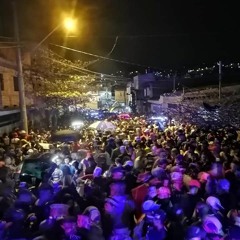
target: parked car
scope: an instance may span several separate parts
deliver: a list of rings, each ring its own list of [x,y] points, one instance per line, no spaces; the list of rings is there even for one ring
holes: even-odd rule
[[[41,154],[33,155],[23,161],[22,165],[20,168],[19,181],[21,182],[25,182],[30,185],[37,187],[46,175],[50,177],[52,173],[56,167],[56,165],[52,160],[53,155],[49,153],[43,153]]]

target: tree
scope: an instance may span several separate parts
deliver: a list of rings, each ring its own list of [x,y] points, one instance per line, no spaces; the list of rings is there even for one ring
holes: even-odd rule
[[[35,52],[31,59],[31,67],[24,67],[24,75],[26,90],[26,95],[28,96],[32,94],[34,97],[42,100],[50,106],[64,102],[68,103],[72,101],[85,101],[87,98],[86,92],[90,89],[91,83],[95,80],[95,76],[92,74],[86,74],[85,67],[90,63],[80,61],[72,62],[61,57],[50,50],[45,48],[41,48]]]

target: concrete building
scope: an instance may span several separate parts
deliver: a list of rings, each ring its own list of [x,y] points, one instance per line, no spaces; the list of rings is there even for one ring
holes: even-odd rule
[[[154,73],[146,73],[148,74],[138,75],[134,77],[132,82],[127,83],[126,96],[126,103],[135,111],[139,113],[145,113],[149,111],[148,100],[158,100],[160,94],[171,91],[172,87],[172,80],[170,79],[161,79],[157,77]]]
[[[16,60],[15,49],[13,48],[0,48],[0,83],[1,87],[0,96],[0,109],[15,108],[19,107],[19,91],[18,86],[17,69]],[[29,106],[33,104],[33,99],[29,93],[34,91],[33,90],[27,83],[25,83],[26,87],[25,86],[26,96],[26,102],[27,106]],[[29,55],[25,54],[24,53],[23,62],[25,65],[29,64]]]

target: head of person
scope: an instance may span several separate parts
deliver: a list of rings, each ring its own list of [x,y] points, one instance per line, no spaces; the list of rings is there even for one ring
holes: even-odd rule
[[[97,224],[97,225],[100,224],[101,220],[101,217],[100,212],[97,207],[93,206],[90,206],[88,207],[84,210],[83,215],[84,215],[88,216],[90,220],[90,224],[92,225]]]
[[[109,197],[105,199],[104,209],[105,213],[110,214],[110,215],[115,213],[119,210],[118,209],[119,204],[117,200],[111,197]]]
[[[212,215],[209,215],[205,217],[203,221],[202,226],[205,232],[210,235],[221,236],[223,237],[224,233],[223,235],[222,225],[220,221],[219,222],[218,218]]]
[[[157,194],[157,190],[156,186],[152,185],[151,184],[148,188],[148,195],[151,199],[152,198],[156,197],[158,193]]]
[[[33,196],[31,192],[29,190],[25,189],[21,189],[18,194],[18,198],[17,199],[18,203],[26,204],[29,205],[27,204],[32,204],[33,202]]]
[[[212,196],[210,196],[206,199],[206,203],[210,208],[211,210],[215,211],[219,211],[223,209],[224,209],[222,205],[221,204],[220,200],[216,197]]]
[[[125,174],[124,173],[124,169],[121,167],[116,167],[114,168],[113,168],[111,172],[111,176],[113,180],[118,181],[124,179]]]
[[[81,214],[80,213],[77,217],[77,226],[78,228],[82,228],[85,229],[90,230],[91,225],[89,216]]]
[[[159,187],[157,191],[158,197],[160,199],[169,199],[171,196],[171,192],[169,188],[170,187],[166,187],[162,186],[160,187]]]
[[[62,203],[68,205],[70,209],[71,208],[74,207],[74,202],[75,204],[74,198],[71,194],[67,193],[62,197]]]
[[[177,165],[182,165],[183,161],[183,155],[179,154],[175,157],[175,159],[174,163]]]
[[[168,163],[166,158],[162,158],[158,160],[158,166],[163,169],[166,169]]]
[[[66,204],[54,204],[50,205],[50,217],[54,218],[52,219],[57,219],[67,217],[68,215],[69,206]]]
[[[153,200],[148,200],[144,202],[143,201],[142,208],[143,212],[146,216],[147,220],[148,220],[152,221],[153,217],[153,213],[159,209],[160,209],[160,205],[156,204]]]
[[[117,139],[116,142],[117,147],[119,147],[123,145],[123,143],[122,139]]]
[[[199,181],[194,179],[190,180],[190,181],[188,185],[189,187],[189,192],[191,195],[195,195],[197,194],[199,189],[200,189],[201,186]]]
[[[198,202],[195,208],[194,215],[195,217],[199,217],[200,219],[204,219],[207,214],[209,213],[210,209],[208,205],[206,203],[202,202]]]
[[[70,162],[70,158],[69,157],[65,157],[64,159],[64,163],[67,164],[71,163]]]
[[[52,200],[53,196],[53,188],[49,185],[45,185],[47,186],[41,186],[38,190],[38,195],[40,200],[43,201],[43,202]]]
[[[112,183],[111,182],[110,189],[110,196],[121,196],[125,195],[126,188],[126,184],[122,181],[117,181]]]
[[[180,172],[172,172],[171,175],[171,180],[173,184],[182,184],[183,182],[183,174]]]
[[[176,159],[176,158],[178,154],[178,150],[175,148],[174,147],[171,151],[171,157],[172,159]]]
[[[62,219],[61,219],[59,223],[60,223],[61,228],[63,229],[66,236],[68,236],[75,235],[77,231],[77,225],[76,221],[77,222],[75,218],[73,217],[66,217]]]
[[[121,154],[127,153],[126,152],[126,146],[122,145],[119,147],[120,153]]]
[[[96,167],[93,172],[93,176],[94,178],[101,177],[102,173],[102,168],[98,167]]]
[[[62,160],[59,156],[55,161],[56,161],[57,166],[60,166],[62,164]]]
[[[217,193],[222,194],[220,193],[225,193],[229,192],[230,188],[230,182],[226,179],[220,179],[217,184]]]

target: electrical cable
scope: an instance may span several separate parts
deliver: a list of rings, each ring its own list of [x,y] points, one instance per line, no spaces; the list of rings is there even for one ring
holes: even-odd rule
[[[47,57],[43,57],[51,60],[54,62],[60,63],[61,64],[72,68],[77,71],[84,73],[89,73],[102,76],[103,74],[104,76],[104,78],[122,79],[127,80],[131,80],[128,78],[112,75],[106,74],[93,71],[86,69],[76,66],[66,63],[64,63],[55,59],[54,59]]]
[[[112,48],[108,54],[105,56],[108,57],[111,55],[115,48],[117,44],[118,40],[118,38],[120,37],[116,36],[114,44]],[[101,62],[99,58],[98,59],[94,61],[88,65],[87,66],[87,67],[96,63],[101,63],[105,61],[105,58],[104,60],[103,58]]]
[[[98,55],[82,51],[67,47],[56,44],[51,44],[51,45],[61,48],[71,51],[79,53],[86,55],[93,56],[91,57],[101,58],[107,60],[121,63],[131,65],[147,68],[152,67],[150,68],[160,69],[157,67],[153,67],[140,64],[126,61],[122,60],[115,59],[111,58]]]

